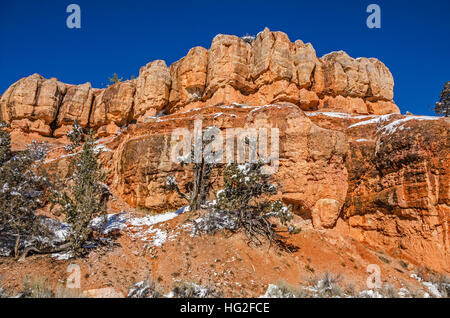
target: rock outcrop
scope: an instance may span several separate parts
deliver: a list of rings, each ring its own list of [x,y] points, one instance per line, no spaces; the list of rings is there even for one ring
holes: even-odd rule
[[[344,132],[349,140],[349,150],[346,162],[348,174],[348,189],[346,202],[342,210],[342,217],[349,225],[350,233],[354,238],[391,253],[403,255],[408,258],[431,268],[450,270],[449,252],[450,182],[450,120],[436,117],[391,115],[377,116],[356,116],[334,113],[310,113],[308,118],[321,127]]]
[[[219,35],[214,38],[209,50],[199,47],[191,49],[186,56],[168,67],[164,61],[156,60],[141,68],[138,79],[113,84],[103,89],[93,89],[90,83],[70,85],[34,74],[13,84],[0,98],[0,118],[9,122],[16,135],[29,132],[57,138],[63,136],[76,120],[82,127],[93,128],[99,137],[110,136],[106,152],[100,156],[109,172],[107,183],[116,195],[127,201],[132,207],[157,212],[173,210],[185,204],[176,194],[167,192],[163,187],[167,176],[174,175],[182,187],[191,179],[193,171],[170,160],[173,146],[172,133],[179,128],[193,129],[194,120],[201,119],[204,127],[217,126],[223,133],[229,128],[279,128],[279,168],[273,176],[280,189],[278,197],[292,206],[295,213],[312,224],[319,231],[334,231],[390,253],[400,253],[410,260],[438,270],[450,271],[449,258],[448,221],[450,214],[450,123],[448,119],[418,116],[401,116],[393,100],[393,78],[387,67],[381,62],[372,58],[353,59],[344,52],[334,52],[319,58],[311,44],[300,41],[291,42],[285,33],[266,30],[252,40],[229,35]],[[61,170],[66,164],[53,159],[52,169]],[[217,168],[213,174],[220,176],[222,168]],[[217,191],[221,186],[219,181],[215,186]]]
[[[192,172],[171,160],[171,152],[175,145],[170,135],[175,128],[185,128],[192,130],[195,119],[202,118],[204,127],[215,126],[222,130],[225,136],[225,129],[233,127],[254,128],[279,128],[280,151],[279,168],[274,177],[283,190],[280,194],[284,201],[292,205],[297,212],[310,216],[318,201],[325,197],[335,202],[334,210],[329,213],[334,213],[335,221],[345,201],[347,185],[347,174],[345,163],[348,147],[347,139],[343,133],[321,128],[312,123],[298,107],[288,104],[269,107],[237,109],[214,107],[174,115],[162,120],[155,119],[136,126],[122,133],[115,142],[118,146],[113,158],[114,170],[112,183],[116,186],[117,192],[133,206],[147,209],[153,211],[170,210],[186,203],[176,195],[165,193],[164,186],[167,175],[175,175],[181,186],[190,179]],[[329,226],[335,225],[329,222],[322,221]]]
[[[176,62],[170,66],[170,73],[172,81],[167,111],[173,113],[184,107],[186,105],[195,103],[200,104],[206,86],[208,59],[208,50],[201,47],[195,47],[188,52],[187,56]]]
[[[55,79],[46,80],[38,74],[34,74],[20,80],[11,86],[1,97],[0,104],[1,119],[11,123],[12,128],[19,128],[26,132],[36,132],[48,137],[51,133],[50,125],[55,119],[60,105],[66,92],[66,86]]]
[[[161,60],[156,60],[148,64],[140,69],[139,77],[137,79],[137,85],[135,99],[134,114],[133,118],[137,119],[140,118],[144,118],[150,116],[154,116],[166,106],[169,100],[169,96],[171,81],[170,71],[165,62]]]
[[[97,130],[99,135],[111,135],[116,134],[119,128],[129,123],[132,119],[133,115],[134,97],[136,89],[136,85],[135,81],[127,81],[113,84],[100,92],[95,97],[89,122],[91,127]]]
[[[350,130],[358,130],[361,137],[364,131],[371,130],[374,137],[366,141],[353,141],[348,162],[349,178],[349,190],[346,203],[345,216],[357,237],[373,246],[379,246],[386,250],[401,251],[421,262],[443,268],[449,267],[449,231],[448,224],[450,213],[450,122],[443,119],[408,116],[403,118],[396,118],[390,115],[380,119],[379,124],[371,123],[367,125],[353,126]]]
[[[97,130],[99,135],[113,134],[119,127],[134,121],[143,121],[160,113],[171,114],[191,109],[219,105],[244,104],[255,106],[284,102],[290,102],[307,111],[322,110],[362,114],[379,114],[400,113],[393,100],[393,78],[388,68],[379,60],[372,58],[353,59],[344,52],[334,52],[318,58],[312,45],[298,40],[292,43],[284,32],[272,32],[266,28],[253,41],[230,35],[216,35],[209,50],[199,47],[192,48],[185,57],[168,67],[164,61],[156,60],[142,67],[137,79],[102,89],[93,89],[90,83],[75,86],[62,83],[54,79],[47,80],[37,74],[21,79],[10,87],[2,96],[0,104],[1,118],[12,123],[13,127],[26,132],[36,132],[45,136],[53,135],[59,137],[65,134],[67,127],[77,120],[83,128],[88,126]]]
[[[224,131],[232,127],[255,128],[279,127],[280,133],[280,151],[279,170],[272,176],[281,189],[279,196],[286,203],[292,205],[295,213],[305,219],[311,219],[314,228],[335,231],[380,249],[437,270],[450,269],[449,262],[448,220],[450,215],[449,165],[450,155],[450,121],[434,117],[391,115],[353,115],[344,113],[316,112],[305,113],[293,104],[278,104],[273,106],[244,108],[225,106],[212,106],[152,119],[145,123],[130,126],[110,145],[115,151],[109,160],[112,173],[110,182],[118,193],[131,205],[152,211],[169,211],[185,204],[177,195],[164,191],[164,183],[168,175],[175,175],[181,187],[192,178],[192,171],[170,160],[171,152],[174,146],[171,135],[175,128],[193,129],[193,120],[202,118],[204,127],[215,126]],[[221,186],[219,181],[215,186],[217,191]]]

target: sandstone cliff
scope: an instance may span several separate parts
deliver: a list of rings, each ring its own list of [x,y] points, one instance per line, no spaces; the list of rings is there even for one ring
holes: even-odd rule
[[[160,112],[173,113],[199,107],[240,103],[255,106],[289,101],[304,110],[323,109],[362,114],[377,114],[400,113],[393,101],[393,78],[388,68],[379,60],[371,58],[353,59],[344,52],[334,52],[318,58],[312,45],[298,40],[292,43],[286,34],[279,32],[271,32],[267,28],[251,41],[228,35],[216,35],[209,50],[199,47],[191,49],[186,56],[168,67],[163,60],[153,61],[142,67],[136,80],[119,83],[103,89],[93,89],[90,83],[75,86],[62,83],[54,78],[48,80],[37,74],[19,80],[4,93],[0,101],[0,117],[12,123],[13,127],[26,132],[36,132],[42,135],[59,137],[65,134],[66,127],[76,120],[84,127],[89,126],[99,130],[103,134],[110,134],[134,120],[141,121]]]
[[[204,126],[215,126],[223,130],[230,127],[278,127],[280,131],[280,168],[273,178],[281,188],[279,195],[284,202],[292,205],[295,213],[306,220],[311,220],[314,228],[331,230],[393,253],[399,253],[411,261],[415,260],[431,268],[450,270],[449,257],[448,224],[450,200],[449,182],[450,174],[450,120],[442,118],[420,116],[384,115],[353,115],[342,113],[316,112],[305,113],[293,104],[280,104],[272,106],[244,108],[221,106],[209,107],[149,120],[145,123],[131,126],[107,146],[113,150],[113,154],[107,154],[112,176],[110,181],[117,191],[130,205],[154,211],[170,211],[184,204],[175,194],[165,192],[163,186],[168,175],[175,175],[182,185],[191,179],[192,171],[170,161],[170,151],[173,147],[170,135],[175,128],[185,127],[192,130],[194,119],[202,118]],[[220,190],[220,183],[214,186]]]
[[[90,84],[70,85],[35,74],[17,81],[0,98],[1,119],[9,121],[14,132],[12,141],[18,144],[23,132],[60,138],[75,120],[97,132],[105,149],[101,157],[108,171],[108,183],[115,194],[133,207],[155,212],[171,211],[185,204],[175,194],[166,192],[163,186],[168,175],[175,175],[182,185],[190,179],[192,171],[170,160],[172,144],[171,133],[178,128],[192,129],[194,120],[202,119],[203,127],[215,126],[222,130],[235,127],[249,128],[275,127],[280,129],[280,167],[274,178],[280,187],[278,195],[284,202],[292,205],[296,214],[306,221],[310,220],[315,230],[336,233],[394,254],[399,254],[414,263],[449,272],[448,220],[450,213],[450,120],[420,116],[401,116],[393,101],[393,78],[387,67],[381,62],[372,58],[353,59],[344,52],[334,52],[318,58],[311,44],[290,41],[286,34],[265,29],[252,41],[229,35],[219,35],[214,38],[209,50],[199,47],[191,49],[185,57],[169,66],[162,60],[156,60],[142,67],[137,79],[114,84],[104,89],[93,89]],[[52,169],[64,171],[68,158],[55,155],[49,162]],[[221,189],[218,182],[214,190]]]

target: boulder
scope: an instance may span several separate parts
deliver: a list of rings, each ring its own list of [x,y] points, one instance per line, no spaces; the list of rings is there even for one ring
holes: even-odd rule
[[[333,228],[336,224],[337,220],[339,216],[342,205],[337,201],[333,199],[324,198],[317,201],[313,209],[312,214],[312,218],[313,224],[315,228]]]
[[[54,79],[45,79],[38,74],[34,74],[21,79],[12,85],[3,95],[0,101],[0,111],[2,120],[10,122],[20,120],[25,120],[29,122],[26,126],[29,127],[30,125],[36,128],[35,130],[45,132],[45,135],[50,135],[50,125],[56,118],[59,106],[66,91],[66,85]],[[40,121],[37,123],[31,124],[35,121]]]
[[[251,66],[250,62],[251,56],[251,45],[240,38],[236,36],[219,34],[214,38],[208,53],[206,90],[205,88],[204,98],[213,100],[212,104],[229,104],[233,102],[240,102],[237,96],[241,93],[247,94],[253,90],[253,84],[250,78],[251,74]],[[233,92],[224,94],[224,91]]]
[[[161,111],[168,104],[169,98],[169,93],[171,85],[171,78],[170,71],[166,64],[163,60],[156,60],[149,63],[141,68],[137,79],[134,106],[134,110],[133,119],[142,119],[149,116],[155,116],[157,112]]]
[[[170,72],[172,80],[172,84],[170,92],[169,101],[168,112],[172,113],[177,111],[180,107],[184,107],[189,104],[197,101],[201,101],[206,85],[208,61],[208,50],[201,47],[195,47],[189,51],[187,55],[183,58],[170,66]]]
[[[58,127],[65,125],[71,125],[77,121],[81,127],[85,127],[88,125],[90,112],[93,101],[94,92],[89,82],[86,83],[80,85],[72,86],[68,87],[61,104],[58,115],[57,122]]]
[[[135,81],[126,81],[113,84],[102,90],[95,97],[90,119],[90,126],[96,129],[112,123],[119,127],[127,124],[131,121],[136,87]]]
[[[310,89],[314,82],[314,74],[316,67],[320,67],[320,62],[316,55],[315,49],[313,47],[310,43],[304,44],[300,39],[294,42],[295,48],[295,52],[292,56],[296,71],[296,75],[298,82],[299,88],[304,89]]]

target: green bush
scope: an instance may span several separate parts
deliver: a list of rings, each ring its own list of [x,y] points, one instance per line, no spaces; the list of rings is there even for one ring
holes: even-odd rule
[[[270,175],[263,173],[264,164],[261,162],[242,165],[231,164],[226,167],[223,177],[224,185],[224,189],[218,192],[215,210],[225,212],[228,217],[232,222],[233,226],[230,230],[244,232],[250,243],[257,245],[261,244],[263,239],[267,239],[271,242],[282,243],[281,237],[276,229],[276,225],[273,221],[275,218],[282,225],[287,227],[290,233],[297,233],[299,230],[290,225],[293,215],[290,208],[283,205],[280,200],[270,201],[269,197],[277,193],[277,187],[273,184],[269,183]]]
[[[34,142],[24,151],[13,153],[11,149],[9,132],[3,128],[8,126],[4,123],[0,123],[0,242],[3,248],[7,250],[14,250],[14,254],[17,259],[19,251],[23,249],[26,241],[39,234],[43,234],[43,230],[39,225],[38,218],[35,214],[35,210],[44,206],[46,200],[46,196],[49,186],[49,182],[42,169],[41,164],[47,153],[47,148],[45,144],[41,144]],[[14,246],[10,246],[10,241],[15,241]]]
[[[70,224],[72,229],[67,240],[67,247],[72,251],[75,256],[82,256],[86,252],[84,245],[93,239],[94,229],[89,225],[95,216],[105,216],[107,200],[110,194],[103,182],[106,176],[101,172],[96,156],[94,147],[95,143],[91,132],[87,137],[83,145],[81,152],[76,155],[72,163],[72,169],[73,173],[69,180],[64,180],[62,186],[62,191],[54,191],[52,199],[53,202],[60,205],[61,211],[65,216],[66,222]],[[68,184],[71,188],[69,192],[65,190]]]

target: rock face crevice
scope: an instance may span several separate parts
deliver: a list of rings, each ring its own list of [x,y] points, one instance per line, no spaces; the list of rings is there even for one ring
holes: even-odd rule
[[[251,42],[232,35],[216,35],[209,50],[199,47],[192,48],[186,56],[168,67],[164,61],[158,60],[149,63],[141,68],[137,79],[115,84],[104,89],[95,89],[88,83],[77,85],[64,84],[54,79],[47,80],[37,74],[21,79],[10,87],[3,95],[0,101],[0,116],[25,132],[34,132],[47,136],[63,136],[69,126],[76,120],[84,127],[93,127],[102,135],[115,133],[118,128],[134,121],[142,121],[161,112],[171,114],[196,108],[237,103],[256,106],[289,101],[304,110],[322,110],[364,114],[386,114],[400,112],[393,101],[393,78],[388,68],[379,60],[372,58],[352,58],[342,51],[334,52],[318,58],[312,45],[299,40],[292,42],[284,32],[272,32],[267,28]]]

